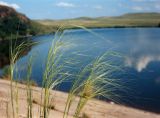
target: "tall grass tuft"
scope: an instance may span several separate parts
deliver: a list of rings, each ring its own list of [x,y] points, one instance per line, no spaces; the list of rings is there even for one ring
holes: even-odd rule
[[[32,87],[31,89],[32,85],[31,87],[32,83],[30,82],[32,82],[31,78],[32,70],[32,64],[33,58],[32,55],[29,59],[27,66],[27,78],[26,76],[27,82],[26,88],[27,92],[27,118],[32,118]]]
[[[10,81],[10,86],[11,98],[12,114],[13,118],[17,118],[18,116],[18,110],[19,112],[18,103],[19,105],[18,100],[18,93],[19,95],[18,88],[18,82],[17,80],[19,79],[18,68],[16,64],[16,62],[23,54],[27,48],[27,47],[31,47],[29,46],[33,45],[33,43],[24,41],[19,44],[18,45],[16,41],[13,43],[11,39],[10,48],[10,67],[9,71]]]
[[[62,50],[67,46],[62,40],[63,34],[64,33],[60,34],[59,33],[61,29],[62,28],[60,28],[55,35],[55,38],[54,38],[52,43],[48,52],[48,54],[47,58],[45,62],[45,67],[43,75],[43,80],[42,84],[43,88],[42,93],[44,90],[44,94],[43,94],[41,99],[43,99],[43,110],[41,110],[42,114],[42,117],[47,118],[48,118],[50,107],[49,109],[50,103],[50,98],[51,98],[50,94],[50,90],[55,89],[56,87],[67,79],[69,75],[68,73],[63,73],[64,65],[64,64],[60,62],[62,60],[60,60],[62,56]]]
[[[78,105],[77,103],[76,109],[74,115],[75,118],[77,118],[79,117],[82,110],[89,100],[91,100],[91,99],[99,96],[107,98],[111,100],[114,98],[111,98],[117,95],[113,95],[114,91],[120,86],[118,83],[118,79],[111,78],[111,76],[110,76],[112,73],[113,72],[120,69],[120,68],[116,66],[108,59],[107,58],[111,56],[119,56],[119,55],[113,52],[106,52],[106,53],[92,61],[92,62],[82,69],[82,70],[79,75],[74,81],[70,91],[69,92],[67,100],[63,118],[67,118],[67,113],[68,115],[71,106],[77,95],[78,97],[79,95]]]

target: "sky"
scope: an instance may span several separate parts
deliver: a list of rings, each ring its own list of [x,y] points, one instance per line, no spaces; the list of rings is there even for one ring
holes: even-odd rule
[[[19,12],[23,13],[27,16],[32,19],[64,19],[80,17],[91,17],[110,16],[118,16],[127,13],[147,12],[160,12],[160,0],[0,0],[0,4],[3,5],[9,6],[14,8]]]

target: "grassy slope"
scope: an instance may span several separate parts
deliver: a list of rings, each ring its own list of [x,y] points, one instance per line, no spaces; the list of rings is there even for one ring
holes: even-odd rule
[[[37,22],[33,21],[31,21],[31,26],[32,28],[35,32],[34,36],[35,35],[44,34],[48,33],[52,33],[56,32],[57,28],[58,27],[51,26],[47,26]]]
[[[37,22],[44,25],[49,26],[53,26],[55,27],[62,26],[62,25],[67,28],[73,28],[75,27],[69,25],[77,25],[84,26],[89,28],[93,28],[95,27],[99,28],[106,27],[158,27],[160,24],[160,13],[135,13],[133,14],[127,14],[117,17],[105,17],[93,18],[83,17],[74,19],[60,20],[36,20],[36,22]]]

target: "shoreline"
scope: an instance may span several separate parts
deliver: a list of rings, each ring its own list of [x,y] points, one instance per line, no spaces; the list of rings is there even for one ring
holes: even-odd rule
[[[81,26],[86,28],[89,29],[101,29],[105,28],[108,29],[106,28],[111,29],[120,29],[133,28],[133,29],[138,28],[158,28],[159,30],[160,26],[98,26],[100,27],[94,26],[96,27],[92,26]],[[16,39],[21,39],[21,40],[25,39],[29,39],[33,37],[46,35],[53,34],[53,35],[57,32],[55,31],[49,31],[51,32],[43,33],[38,33],[34,35],[27,35],[16,37]],[[64,32],[66,30],[78,30],[83,28],[77,27],[73,27],[65,28],[65,27],[64,25],[64,29],[61,30],[61,32]],[[0,42],[5,41],[9,41],[10,39],[11,38],[7,39],[2,39],[4,40],[0,39]],[[12,39],[15,40],[15,38]]]
[[[83,112],[81,113],[86,115],[90,118],[144,118],[142,117],[149,118],[159,118],[160,116],[160,114],[153,113],[145,111],[132,108],[124,106],[106,102],[95,99],[93,99],[89,101],[82,111]],[[66,100],[68,94],[64,92],[52,90],[51,93],[53,100],[51,104],[53,107],[50,112],[50,116],[49,118],[55,117],[58,118],[62,118]],[[3,118],[7,118],[6,115],[5,109],[6,109],[4,104],[6,103],[10,104],[10,81],[0,79],[0,114],[2,117]],[[27,110],[26,108],[27,104],[26,99],[26,92],[25,87],[27,86],[18,83],[19,97],[19,118],[25,118]],[[41,105],[40,100],[40,95],[42,88],[38,87],[32,87],[33,95],[33,108],[34,118],[38,118],[38,109],[40,106]],[[71,118],[73,117],[73,113],[76,106],[77,100],[80,98],[76,97],[76,99],[74,103],[71,107],[71,109],[69,113],[69,118]],[[9,112],[11,112],[10,109]]]
[[[85,28],[93,30],[91,29],[123,29],[132,28],[130,29],[134,28],[132,29],[139,28],[146,28],[150,29],[151,28],[155,28],[159,29],[160,27],[158,26],[125,26],[127,27],[123,26],[116,26],[112,27],[85,27]],[[41,34],[33,35],[26,38],[29,38],[41,36],[48,35],[53,35],[57,32],[52,31],[54,32],[50,32],[43,34]],[[64,32],[66,30],[78,30],[83,29],[78,27],[74,27],[72,28],[66,28],[62,29],[61,33],[62,32]]]

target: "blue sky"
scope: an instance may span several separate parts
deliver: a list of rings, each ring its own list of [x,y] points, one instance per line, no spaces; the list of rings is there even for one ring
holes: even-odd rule
[[[160,12],[160,0],[0,0],[0,4],[10,6],[16,9],[16,10],[25,14],[30,18],[33,19],[62,19],[79,17],[86,16],[90,17],[109,16],[115,16],[127,13],[142,12]]]

